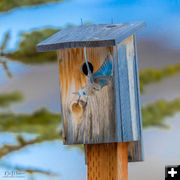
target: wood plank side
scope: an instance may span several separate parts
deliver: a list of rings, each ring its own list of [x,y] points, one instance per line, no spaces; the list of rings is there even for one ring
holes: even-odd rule
[[[136,71],[135,66],[136,68],[135,57],[135,51],[134,46],[133,35],[125,40],[117,46],[118,52],[118,62],[119,72],[118,70],[119,76],[120,95],[121,107],[121,114],[122,120],[121,118],[122,127],[123,141],[125,142],[132,141],[136,141],[140,140],[140,135],[141,137],[140,130],[139,117],[137,98],[137,86]]]
[[[63,125],[64,129],[64,144],[75,144],[80,143],[80,144],[112,142],[116,142],[117,140],[116,129],[114,101],[114,91],[113,80],[109,85],[104,87],[101,91],[96,93],[88,98],[88,100],[84,97],[82,97],[80,102],[77,107],[77,102],[78,96],[72,93],[80,90],[83,86],[87,84],[87,77],[82,72],[82,65],[85,63],[83,49],[79,48],[75,49],[67,49],[58,51],[58,56],[60,75],[60,84],[62,100],[62,107],[64,123]],[[108,47],[102,48],[87,48],[87,56],[88,60],[92,63],[94,68],[94,72],[96,72],[104,62],[106,57],[109,52],[112,54],[112,48]],[[87,105],[85,102],[87,101]]]
[[[136,88],[137,92],[136,93],[137,97],[136,98],[137,103],[137,107],[138,121],[139,129],[140,133],[139,131],[141,142],[142,140],[142,131],[143,127],[142,122],[141,104],[140,91],[140,87],[139,74],[139,70],[138,57],[136,38],[134,34],[133,38],[134,42],[133,40],[134,43],[135,53],[134,59],[135,57],[135,63],[134,68],[135,66],[135,70]]]
[[[134,58],[135,62],[134,69],[135,67],[135,74],[136,74],[135,78],[136,84],[135,82],[136,88],[136,102],[137,114],[137,118],[139,129],[140,140],[138,141],[136,141],[130,144],[129,147],[128,158],[129,162],[133,162],[142,161],[144,160],[144,153],[143,144],[142,129],[142,125],[141,108],[140,93],[139,76],[138,60],[137,49],[136,38],[134,35],[133,40],[135,50],[135,54]]]
[[[127,143],[107,143],[103,144],[91,144],[85,146],[87,146],[86,150],[87,168],[87,174],[88,180],[128,180],[128,168],[127,147]]]
[[[129,90],[130,102],[131,118],[132,128],[133,136],[133,140],[135,141],[140,140],[139,129],[139,121],[137,119],[138,112],[136,107],[138,106],[136,100],[136,82],[135,61],[135,57],[134,59],[135,54],[133,38],[133,36],[132,36],[127,39],[129,40],[125,40],[126,44],[126,54],[127,60],[128,74]]]
[[[120,44],[118,48],[118,69],[119,77],[120,95],[121,113],[122,132],[122,136],[123,142],[125,142],[132,141],[133,139],[132,125],[131,118],[131,113],[130,100],[129,91],[128,68],[126,54],[126,45],[124,44]]]
[[[135,142],[130,142],[128,145],[128,162],[136,162],[143,161],[144,159],[143,152],[142,141],[133,141]]]
[[[139,108],[139,82],[139,73],[137,68],[138,68],[136,47],[133,35],[120,44],[119,47],[122,44],[126,46],[126,55],[128,68],[129,92],[130,96],[129,97],[130,101],[131,113],[131,122],[133,139],[134,141],[128,143],[128,161],[130,162],[134,162],[141,161],[143,160],[143,156],[142,139],[141,115],[141,111]],[[123,122],[119,121],[116,123],[119,124]]]
[[[61,123],[64,124],[65,124],[64,119],[63,111],[62,100],[61,102],[62,98],[62,90],[61,87],[59,92],[60,94],[60,107],[61,119]],[[62,135],[63,143],[65,143],[65,131],[63,127],[62,129]],[[59,84],[60,86],[60,81],[61,77],[60,76],[60,71],[59,74]],[[60,66],[60,61],[58,61],[58,66]],[[58,52],[57,55],[58,57]]]
[[[114,76],[114,81],[115,97],[115,107],[116,109],[115,114],[116,120],[117,132],[117,136],[118,142],[122,142],[123,141],[122,136],[122,121],[121,112],[120,95],[120,88],[119,77],[118,68],[119,64],[118,59],[118,50],[117,46],[114,46],[113,50],[114,54],[113,72]]]

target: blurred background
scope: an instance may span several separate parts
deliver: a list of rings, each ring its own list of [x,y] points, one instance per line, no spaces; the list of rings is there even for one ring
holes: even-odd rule
[[[0,3],[0,180],[6,175],[6,179],[14,173],[13,179],[18,180],[23,178],[27,180],[84,180],[86,177],[86,171],[84,155],[82,146],[63,146],[61,138],[61,127],[60,104],[58,70],[55,52],[37,53],[35,47],[37,43],[45,39],[56,32],[66,27],[80,25],[82,20],[84,24],[89,23],[113,23],[143,21],[147,21],[147,28],[137,34],[141,92],[144,142],[145,162],[129,163],[129,180],[164,180],[165,165],[171,165],[180,164],[180,82],[180,2],[177,0],[128,0],[124,1],[120,0],[23,0],[1,0]]]

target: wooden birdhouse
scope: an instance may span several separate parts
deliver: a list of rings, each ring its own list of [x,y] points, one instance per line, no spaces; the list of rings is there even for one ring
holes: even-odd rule
[[[141,142],[142,138],[142,131],[141,112],[139,86],[139,81],[136,38],[135,37],[136,32],[145,27],[145,23],[139,22],[137,23],[107,24],[94,24],[78,26],[64,29],[45,40],[37,45],[38,51],[57,51],[60,79],[61,109],[61,114],[63,126],[63,136],[64,144],[98,144],[105,143],[130,142],[128,146],[128,161],[140,161],[143,159]]]

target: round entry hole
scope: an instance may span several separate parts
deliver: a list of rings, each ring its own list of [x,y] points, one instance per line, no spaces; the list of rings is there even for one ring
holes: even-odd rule
[[[85,62],[82,66],[82,71],[87,77],[88,73],[88,69],[86,64]],[[88,63],[91,73],[93,73],[93,66],[89,61]]]

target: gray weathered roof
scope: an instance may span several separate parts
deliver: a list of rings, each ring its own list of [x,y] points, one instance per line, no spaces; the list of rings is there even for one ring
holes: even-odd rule
[[[40,51],[48,51],[66,48],[90,47],[113,46],[119,43],[126,38],[131,35],[134,34],[145,26],[147,24],[144,22],[134,22],[136,23],[132,23],[110,24],[98,24],[100,25],[95,24],[85,25],[68,28],[64,29],[48,38],[37,45],[37,50]]]

